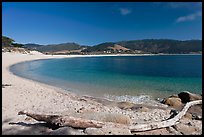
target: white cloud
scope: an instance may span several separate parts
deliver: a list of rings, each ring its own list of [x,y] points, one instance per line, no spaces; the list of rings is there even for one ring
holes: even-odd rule
[[[179,23],[179,22],[192,21],[196,19],[198,17],[202,16],[202,12],[200,11],[198,12],[184,16],[180,16],[182,17],[177,18],[176,22]]]
[[[130,9],[126,8],[120,8],[119,10],[121,15],[127,15],[131,13],[132,11]]]

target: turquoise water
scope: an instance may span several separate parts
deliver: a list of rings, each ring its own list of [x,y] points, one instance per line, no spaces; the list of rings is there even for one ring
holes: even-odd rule
[[[184,91],[188,91],[200,94],[202,93],[202,55],[161,55],[159,56],[126,56],[92,57],[82,57],[72,58],[56,59],[40,60],[20,63],[12,66],[10,69],[13,73],[20,76],[52,85],[57,86],[80,95],[89,95],[99,97],[115,97],[144,96],[149,96],[155,98],[160,97],[164,97]]]

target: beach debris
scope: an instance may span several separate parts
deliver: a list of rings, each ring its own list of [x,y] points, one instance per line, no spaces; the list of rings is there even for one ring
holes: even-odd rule
[[[77,113],[83,113],[85,109],[85,107],[81,107],[78,111],[77,109]]]
[[[171,115],[169,119],[174,117],[180,112],[178,110],[172,109],[170,112]]]
[[[162,98],[157,98],[156,100],[160,103],[161,103],[165,100]]]
[[[2,84],[2,88],[5,88],[7,86],[11,86],[11,84]]]
[[[26,111],[21,111],[17,114],[20,115],[25,115],[33,118],[38,121],[43,121],[53,125],[59,128],[60,127],[69,126],[75,128],[87,128],[91,127],[96,128],[101,128],[106,126],[106,122],[97,121],[98,120],[91,120],[87,119],[79,118],[74,117],[65,115],[66,116],[58,115],[44,115],[29,113]],[[155,122],[143,124],[131,125],[126,125],[122,124],[112,123],[115,127],[121,127],[129,129],[132,132],[139,131],[145,131],[163,128],[170,127],[175,125],[179,123],[179,121],[186,113],[189,108],[194,105],[202,104],[202,100],[195,100],[197,101],[193,101],[186,103],[186,104],[180,112],[172,118],[162,121]],[[109,122],[107,122],[107,123],[111,123]]]
[[[30,117],[26,117],[25,120],[27,121],[29,121],[34,120]]]
[[[198,120],[202,120],[202,116],[198,115],[194,115],[193,113],[192,118],[193,119]]]
[[[182,110],[183,111],[181,111],[174,117],[170,119],[163,121],[155,122],[144,124],[140,124],[132,126],[130,126],[130,130],[133,131],[144,131],[156,129],[168,127],[178,124],[178,122],[186,113],[189,108],[194,105],[201,104],[202,104],[202,100],[195,100],[197,101],[193,101],[186,103],[186,104]]]
[[[68,126],[76,128],[86,128],[90,127],[101,128],[104,123],[102,122],[97,121],[93,120],[89,120],[80,118],[76,118],[71,116],[54,115],[50,115],[36,114],[30,113],[26,111],[21,111],[17,113],[19,114],[17,115],[25,115],[31,117],[36,120],[38,121],[42,121],[47,122],[47,123],[52,125],[57,128],[61,127]]]

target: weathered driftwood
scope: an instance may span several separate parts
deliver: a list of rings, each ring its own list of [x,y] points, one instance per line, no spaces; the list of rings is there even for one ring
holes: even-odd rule
[[[101,128],[103,124],[102,122],[97,121],[93,120],[89,120],[80,118],[76,118],[71,116],[67,116],[53,115],[41,115],[37,114],[29,113],[25,111],[21,111],[17,114],[22,115],[24,115],[25,113],[25,115],[30,117],[33,118],[38,121],[42,121],[46,122],[55,126],[63,127],[64,126],[68,126],[76,128],[86,128],[90,127]]]
[[[131,126],[128,128],[132,131],[144,131],[156,129],[168,127],[175,125],[186,113],[189,108],[194,105],[201,104],[202,104],[202,100],[195,100],[197,101],[192,101],[187,103],[184,107],[181,112],[176,115],[176,116],[171,119],[170,119],[163,121],[156,122],[145,124],[140,124],[132,126]]]
[[[68,126],[76,128],[86,128],[91,127],[100,128],[106,124],[104,123],[99,121],[83,119],[81,118],[77,118],[69,116],[53,115],[41,115],[37,114],[29,113],[25,111],[21,111],[17,114],[22,115],[26,115],[38,121],[42,121],[46,122],[55,126],[63,127],[64,126]],[[163,121],[155,122],[144,124],[140,124],[132,126],[127,127],[124,125],[119,124],[123,127],[126,128],[127,128],[131,131],[144,131],[162,128],[169,127],[175,125],[186,113],[189,108],[194,105],[201,104],[202,104],[202,100],[195,100],[197,101],[192,101],[187,103],[184,107],[180,113],[179,113],[174,117],[170,119]],[[115,125],[117,125],[116,123]]]
[[[11,86],[11,84],[2,84],[2,88],[5,88],[7,86]]]

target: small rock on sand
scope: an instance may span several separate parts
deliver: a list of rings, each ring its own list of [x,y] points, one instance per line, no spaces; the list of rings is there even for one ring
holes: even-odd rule
[[[197,94],[191,93],[187,91],[185,91],[178,94],[179,97],[182,101],[182,103],[185,103],[196,100],[202,100],[202,96]]]
[[[165,99],[164,99],[163,103],[167,105],[172,106],[174,108],[181,108],[182,107],[182,103],[180,98],[176,97],[170,97]]]

